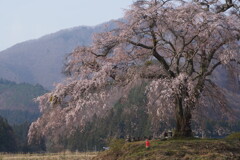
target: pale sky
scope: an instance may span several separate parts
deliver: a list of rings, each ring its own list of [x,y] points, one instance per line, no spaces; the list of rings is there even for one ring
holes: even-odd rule
[[[132,4],[133,0],[0,0],[0,51],[10,47],[15,44],[21,42],[32,39],[38,38],[44,35],[55,32],[60,30],[83,25],[92,26],[106,22],[113,19],[117,19],[123,17],[124,9],[126,9]]]

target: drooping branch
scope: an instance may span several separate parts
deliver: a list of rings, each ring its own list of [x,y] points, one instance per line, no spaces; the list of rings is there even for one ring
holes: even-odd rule
[[[222,64],[220,60],[219,62],[218,62],[212,66],[210,70],[206,73],[206,77],[207,76],[211,75],[214,70],[219,66]]]
[[[163,66],[165,70],[170,76],[171,77],[175,77],[175,76],[174,72],[171,71],[169,66],[165,59],[161,56],[159,55],[161,54],[157,54],[159,53],[155,50],[153,50],[153,55]]]
[[[152,46],[148,46],[142,43],[135,42],[131,40],[127,40],[127,42],[131,44],[136,46],[143,47],[143,48],[152,50],[154,48]]]
[[[223,4],[219,6],[217,6],[216,11],[216,13],[219,13],[224,12],[233,7],[234,5],[232,0],[225,0],[225,4]]]
[[[220,0],[193,0],[194,2],[198,2],[196,3],[204,7],[208,10],[213,6],[215,7],[215,12],[218,13],[226,12],[228,10],[234,7],[238,8],[236,7],[239,5],[236,5],[240,2],[231,0],[225,0],[224,2]]]

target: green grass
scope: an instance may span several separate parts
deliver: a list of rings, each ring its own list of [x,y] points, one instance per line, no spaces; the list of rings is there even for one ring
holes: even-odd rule
[[[165,141],[156,140],[152,140],[150,149],[146,149],[144,141],[128,143],[125,143],[122,148],[118,150],[118,154],[114,154],[111,150],[100,153],[97,157],[93,158],[96,160],[100,159],[105,160],[157,160],[215,160],[225,160],[230,159],[234,160],[240,159],[240,141],[234,140],[227,140],[221,139],[223,140],[209,139],[174,139]]]
[[[87,153],[79,152],[62,152],[60,153],[52,153],[34,154],[10,154],[0,153],[0,160],[90,160],[98,154],[95,152],[85,152]]]

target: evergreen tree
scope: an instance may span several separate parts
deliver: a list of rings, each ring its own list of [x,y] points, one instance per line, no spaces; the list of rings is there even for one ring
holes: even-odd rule
[[[0,119],[0,152],[15,152],[17,149],[17,145],[14,133],[12,127],[8,124],[7,120],[2,118],[1,116]]]

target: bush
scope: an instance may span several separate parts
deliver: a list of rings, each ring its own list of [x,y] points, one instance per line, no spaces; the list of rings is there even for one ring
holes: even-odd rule
[[[111,153],[112,151],[114,155],[115,154],[118,155],[122,153],[122,150],[123,146],[125,143],[124,139],[115,139],[115,138],[111,140],[109,145]]]
[[[240,132],[236,132],[234,133],[233,133],[227,136],[226,139],[236,139],[240,140]]]

